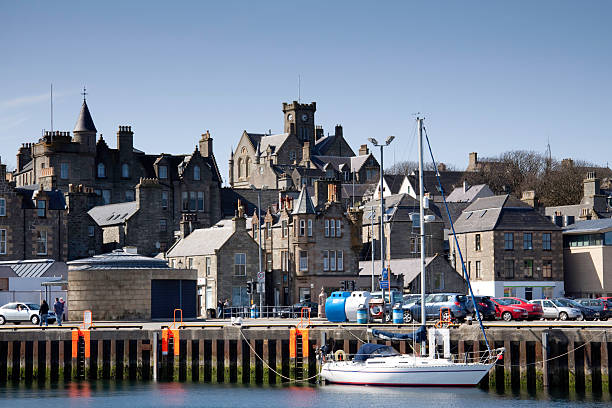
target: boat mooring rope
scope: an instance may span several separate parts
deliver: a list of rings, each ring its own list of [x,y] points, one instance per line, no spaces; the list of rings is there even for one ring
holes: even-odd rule
[[[250,342],[243,333],[242,328],[239,328],[239,331],[243,339],[244,339],[255,356],[271,371],[282,378],[295,383],[301,383],[309,381],[319,376],[319,372],[313,376],[301,380],[295,379],[285,376],[281,373],[272,368],[261,356],[259,356],[253,347]]]

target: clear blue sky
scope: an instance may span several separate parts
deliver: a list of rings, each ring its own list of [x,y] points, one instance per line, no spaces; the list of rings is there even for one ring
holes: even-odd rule
[[[50,129],[49,86],[54,84],[54,129],[72,131],[81,105],[81,88],[87,85],[89,107],[98,130],[114,148],[118,125],[132,125],[136,147],[149,153],[191,153],[201,133],[208,129],[214,137],[214,152],[225,180],[230,147],[237,144],[242,130],[282,132],[281,102],[297,99],[299,74],[302,102],[317,101],[317,123],[332,133],[335,123],[343,124],[345,137],[356,148],[369,137],[398,136],[385,156],[385,162],[416,159],[413,112],[423,112],[437,159],[464,168],[471,150],[485,156],[516,149],[544,151],[549,138],[553,156],[580,158],[604,165],[610,158],[611,123],[612,3],[607,1],[521,1],[283,2],[261,1],[159,2],[116,1],[84,2],[0,2],[0,153],[3,161],[14,167],[16,149],[24,141],[37,141],[43,129]]]

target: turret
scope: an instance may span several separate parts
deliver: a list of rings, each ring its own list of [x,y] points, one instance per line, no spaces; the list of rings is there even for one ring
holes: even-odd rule
[[[73,141],[77,143],[81,144],[81,151],[91,153],[95,153],[96,149],[96,135],[97,131],[85,100],[84,99],[82,107],[73,132]]]

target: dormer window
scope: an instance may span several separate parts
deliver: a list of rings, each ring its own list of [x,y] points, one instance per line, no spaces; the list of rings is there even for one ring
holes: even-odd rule
[[[198,181],[201,179],[200,168],[198,165],[195,165],[193,171],[193,176],[194,180]]]
[[[122,178],[129,178],[129,166],[127,163],[123,163],[125,164],[122,164],[121,172]]]
[[[46,201],[44,200],[37,200],[37,215],[42,218],[46,217]]]
[[[100,178],[105,178],[106,176],[106,168],[104,164],[103,163],[99,163],[97,167],[97,177]]]
[[[166,179],[168,178],[168,174],[167,167],[168,166],[162,165],[158,167],[158,175],[159,179]]]

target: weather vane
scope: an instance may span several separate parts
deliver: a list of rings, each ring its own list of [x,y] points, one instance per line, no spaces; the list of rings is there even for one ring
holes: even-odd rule
[[[83,96],[84,103],[86,100],[86,96],[88,93],[86,92],[86,88],[84,85],[83,90],[83,92],[81,93]]]

